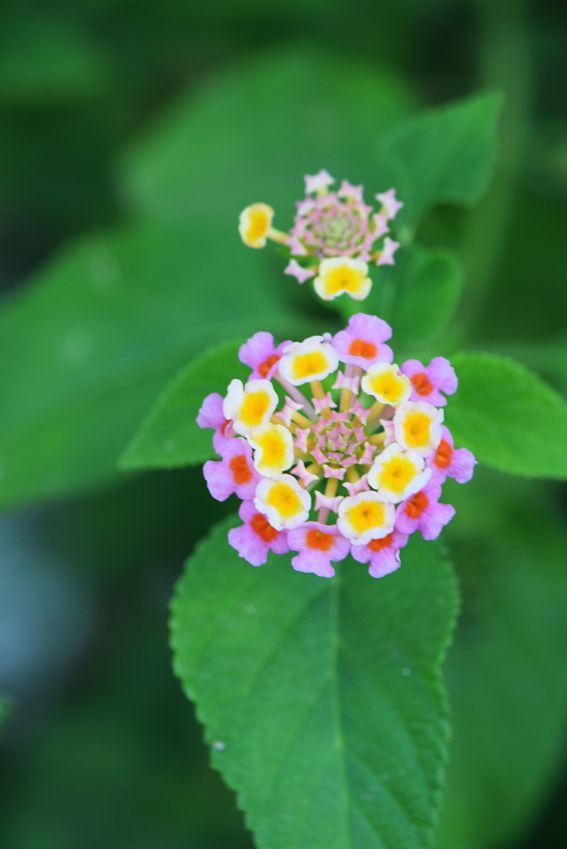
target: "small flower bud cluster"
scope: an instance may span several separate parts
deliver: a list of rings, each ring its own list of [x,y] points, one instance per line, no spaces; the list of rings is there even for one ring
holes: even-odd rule
[[[392,189],[375,196],[380,205],[377,211],[363,200],[363,188],[343,180],[338,190],[332,190],[334,179],[323,169],[318,174],[305,176],[305,197],[296,203],[297,210],[293,226],[288,234],[272,227],[274,209],[265,203],[256,203],[245,208],[240,215],[239,232],[245,244],[253,248],[263,248],[270,239],[287,247],[290,259],[284,273],[294,276],[301,284],[312,278],[316,292],[323,300],[332,300],[345,293],[355,300],[364,300],[368,295],[373,284],[369,274],[369,262],[378,266],[394,264],[394,253],[400,245],[388,236],[390,224],[402,206]]]
[[[296,570],[328,577],[335,575],[334,565],[350,553],[357,562],[368,564],[371,577],[382,577],[400,566],[400,551],[417,530],[428,541],[436,538],[455,513],[453,506],[440,502],[442,485],[448,476],[463,484],[471,478],[476,460],[468,449],[454,447],[452,436],[443,423],[446,396],[456,392],[457,378],[449,360],[437,356],[427,365],[413,359],[396,366],[388,341],[392,334],[389,324],[375,316],[360,313],[351,318],[346,328],[335,335],[314,336],[299,342],[285,342],[276,347],[271,333],[257,332],[240,350],[239,359],[252,369],[248,381],[232,380],[224,397],[215,393],[205,399],[196,422],[202,427],[214,429],[213,444],[221,459],[205,462],[204,473],[211,495],[222,502],[235,493],[242,502],[239,513],[242,524],[229,532],[229,544],[254,567],[266,563],[270,551],[280,555],[293,551],[292,564]]]

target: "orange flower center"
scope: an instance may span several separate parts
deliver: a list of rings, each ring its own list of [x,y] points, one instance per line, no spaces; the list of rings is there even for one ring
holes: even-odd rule
[[[442,439],[437,449],[434,460],[434,464],[440,469],[444,469],[448,468],[451,462],[453,451],[452,447],[446,440]]]
[[[372,551],[377,552],[381,551],[391,545],[393,538],[393,534],[391,533],[385,537],[380,539],[371,540],[368,544],[368,546]]]
[[[258,513],[252,519],[250,523],[253,530],[264,542],[269,543],[273,541],[277,537],[278,533],[269,523],[263,515]]]
[[[406,505],[405,510],[406,514],[412,519],[417,519],[429,505],[429,498],[422,490],[411,497]]]
[[[330,550],[333,544],[333,536],[325,533],[317,529],[310,529],[306,536],[306,543],[307,547],[325,552]]]
[[[273,365],[278,362],[280,358],[278,354],[273,353],[259,366],[258,371],[262,378],[266,378],[269,372]]]
[[[411,378],[411,382],[418,395],[425,396],[429,395],[434,389],[433,385],[425,372],[415,374]]]
[[[360,357],[367,359],[373,359],[377,353],[377,345],[362,339],[355,339],[351,344],[349,348],[349,354],[353,356]]]
[[[252,478],[252,472],[248,463],[246,456],[244,455],[237,455],[231,459],[229,465],[234,478],[234,482],[238,485],[248,483]]]

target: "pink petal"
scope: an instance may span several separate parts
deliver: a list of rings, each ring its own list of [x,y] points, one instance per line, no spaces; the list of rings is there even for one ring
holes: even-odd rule
[[[206,461],[203,467],[203,472],[209,491],[213,498],[221,502],[227,500],[230,495],[234,493],[235,489],[233,477],[224,461]]]
[[[217,429],[225,422],[223,411],[223,397],[218,393],[211,393],[204,399],[198,414],[196,421],[199,427],[204,429],[209,428]]]
[[[275,353],[274,340],[272,333],[263,331],[259,331],[252,336],[239,350],[239,361],[257,371],[261,364],[265,362],[269,357]]]
[[[477,461],[473,453],[465,448],[454,449],[448,471],[449,475],[461,484],[467,483],[472,478]]]
[[[437,539],[443,528],[451,521],[455,514],[455,509],[452,505],[437,503],[426,509],[420,518],[419,524],[419,528],[424,539],[429,540]]]
[[[315,271],[302,266],[293,258],[284,269],[284,273],[295,277],[301,285],[307,280],[315,275]]]
[[[444,357],[439,356],[432,359],[427,369],[427,373],[430,380],[437,389],[449,395],[453,394],[457,390],[458,384],[458,380],[454,369],[449,361]]]
[[[269,550],[268,545],[260,539],[248,525],[245,524],[235,528],[230,529],[228,533],[228,542],[238,553],[240,557],[246,560],[252,565],[257,567],[263,565],[267,562]]]
[[[400,243],[394,241],[388,237],[386,237],[378,260],[376,264],[377,266],[390,265],[394,265],[394,254],[400,246]]]

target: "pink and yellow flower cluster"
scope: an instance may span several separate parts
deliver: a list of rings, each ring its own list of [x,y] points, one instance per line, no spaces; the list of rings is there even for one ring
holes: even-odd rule
[[[327,171],[323,170],[317,174],[305,176],[305,197],[296,203],[296,215],[290,232],[286,233],[273,227],[274,210],[266,203],[255,203],[243,209],[239,221],[239,232],[245,244],[253,248],[264,248],[269,239],[284,245],[289,251],[289,261],[284,272],[293,276],[302,284],[312,278],[316,293],[324,300],[332,300],[345,293],[355,300],[364,300],[370,292],[372,281],[369,275],[369,263],[379,266],[394,264],[394,254],[400,244],[389,237],[390,224],[404,204],[397,200],[394,188],[375,196],[380,206],[376,209],[364,203],[363,188],[344,179],[336,191],[332,187],[335,181]]]
[[[246,382],[232,380],[224,396],[214,393],[205,399],[196,422],[202,427],[214,429],[213,445],[220,459],[205,462],[204,473],[211,495],[222,502],[235,493],[242,502],[239,513],[242,524],[229,532],[229,544],[254,567],[265,564],[270,553],[293,553],[291,563],[296,570],[331,578],[335,573],[334,565],[350,553],[357,562],[368,564],[370,576],[382,577],[400,566],[400,552],[414,531],[428,540],[435,539],[454,514],[454,507],[440,501],[442,486],[448,476],[463,484],[471,478],[476,460],[468,449],[454,447],[453,438],[443,422],[446,397],[457,390],[457,377],[447,358],[436,357],[427,365],[413,359],[396,366],[388,342],[392,334],[389,324],[377,317],[360,313],[351,318],[346,328],[335,335],[313,336],[299,342],[285,342],[276,346],[271,333],[257,332],[240,350],[239,359],[252,370]]]

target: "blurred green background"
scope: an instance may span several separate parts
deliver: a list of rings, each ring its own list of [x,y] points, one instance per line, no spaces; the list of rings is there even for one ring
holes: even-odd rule
[[[567,138],[562,85],[567,70],[566,33],[559,3],[510,0],[352,2],[225,0],[199,5],[178,0],[80,0],[50,3],[4,0],[0,9],[0,288],[6,305],[74,238],[129,222],[136,213],[136,199],[123,186],[146,149],[151,163],[155,129],[178,101],[188,113],[217,78],[231,82],[248,63],[273,61],[291,77],[304,56],[332,78],[333,58],[371,68],[384,99],[366,108],[384,110],[385,121],[489,87],[505,93],[497,172],[488,196],[473,213],[443,207],[429,216],[421,234],[423,241],[458,248],[465,265],[467,289],[452,336],[473,346],[513,354],[563,391],[567,390],[567,304],[563,256],[566,220]],[[0,845],[9,849],[172,849],[252,846],[230,793],[209,767],[201,731],[171,672],[167,630],[168,600],[186,554],[227,508],[212,504],[197,469],[110,481],[89,492],[11,512],[0,521],[0,690],[13,700],[0,740]],[[564,847],[566,823],[560,799],[565,783],[564,735],[567,700],[565,677],[565,493],[559,487],[514,481],[482,470],[467,492],[454,492],[459,514],[451,541],[463,588],[464,612],[447,668],[456,726],[439,849]],[[224,174],[223,147],[240,132],[229,111],[211,129],[211,174]],[[273,167],[284,170],[292,196],[300,194],[303,163],[290,156]],[[165,202],[175,213],[175,172],[165,175]],[[226,227],[233,230],[237,209],[228,208]],[[163,384],[179,363],[171,362],[161,380]],[[251,163],[242,152],[243,182]],[[211,210],[222,209],[222,198],[213,197]],[[142,200],[153,187],[137,185]],[[263,114],[262,88],[254,109]],[[203,105],[194,122],[207,120]]]

